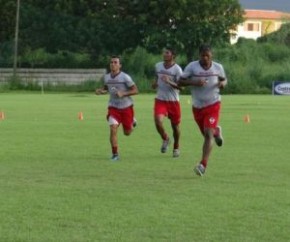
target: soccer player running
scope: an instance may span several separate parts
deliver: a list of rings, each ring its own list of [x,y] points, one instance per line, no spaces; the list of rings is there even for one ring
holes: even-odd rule
[[[221,102],[220,89],[224,88],[227,82],[223,66],[216,62],[212,61],[212,51],[210,45],[202,45],[199,49],[199,54],[200,56],[199,60],[191,62],[186,66],[179,83],[182,86],[190,86],[193,103],[192,110],[194,118],[204,138],[204,141],[202,151],[202,157],[200,162],[194,169],[195,173],[200,176],[204,175],[208,162],[213,145],[214,139],[218,146],[222,146],[223,142],[221,128],[218,124],[220,115]]]
[[[110,95],[108,106],[107,118],[110,129],[110,140],[112,152],[111,160],[115,161],[119,160],[118,146],[118,142],[117,137],[118,128],[122,123],[124,135],[128,136],[132,133],[133,129],[136,125],[136,122],[134,118],[133,100],[131,96],[139,93],[136,85],[130,76],[124,72],[121,71],[121,62],[120,57],[116,56],[112,56],[110,60],[110,73],[104,75],[103,80],[104,84],[103,88],[97,89],[96,92],[97,95],[109,93]]]
[[[176,52],[170,48],[166,48],[163,53],[163,61],[156,64],[155,67],[156,76],[154,81],[152,84],[152,88],[157,89],[157,95],[155,99],[154,106],[154,120],[157,131],[162,139],[161,153],[166,153],[170,143],[170,139],[163,125],[164,118],[167,117],[170,119],[171,125],[173,132],[174,143],[173,146],[173,157],[179,157],[180,153],[179,146],[180,130],[179,125],[181,121],[181,111],[179,99],[179,94],[180,88],[178,85],[178,81],[182,73],[182,69],[179,65],[175,63]]]

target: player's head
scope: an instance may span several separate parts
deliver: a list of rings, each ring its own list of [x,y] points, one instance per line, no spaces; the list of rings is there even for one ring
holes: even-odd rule
[[[122,64],[121,66],[121,58],[119,56],[113,55],[112,55],[110,59],[110,70],[113,72],[119,72],[121,68]]]
[[[199,47],[199,51],[200,61],[202,65],[209,66],[211,64],[212,60],[212,51],[211,46],[207,44],[204,44]]]
[[[172,61],[174,60],[176,56],[176,52],[173,48],[169,47],[166,47],[163,52],[163,60],[166,61]]]

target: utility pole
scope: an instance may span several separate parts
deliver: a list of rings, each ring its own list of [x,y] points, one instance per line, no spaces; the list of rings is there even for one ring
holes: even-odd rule
[[[17,65],[18,49],[18,42],[19,26],[19,20],[20,4],[20,0],[17,0],[16,18],[15,31],[14,48],[14,55],[13,72],[13,76],[15,77],[17,73]]]

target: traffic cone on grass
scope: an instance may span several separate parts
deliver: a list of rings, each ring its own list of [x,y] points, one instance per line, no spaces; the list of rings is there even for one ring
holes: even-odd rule
[[[5,119],[5,115],[4,112],[1,111],[0,114],[0,120],[4,120]]]
[[[84,119],[83,114],[84,113],[80,112],[78,114],[78,118],[79,120],[83,120]]]
[[[244,116],[244,122],[246,123],[250,123],[250,115],[248,114]]]

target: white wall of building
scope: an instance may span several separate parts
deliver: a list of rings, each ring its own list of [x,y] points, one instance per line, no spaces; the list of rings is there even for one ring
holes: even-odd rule
[[[252,21],[246,21],[238,26],[236,31],[233,32],[235,35],[231,37],[231,44],[235,44],[238,40],[241,37],[249,39],[253,39],[255,40],[260,37],[262,36],[262,22],[260,21],[254,21],[250,20]]]

